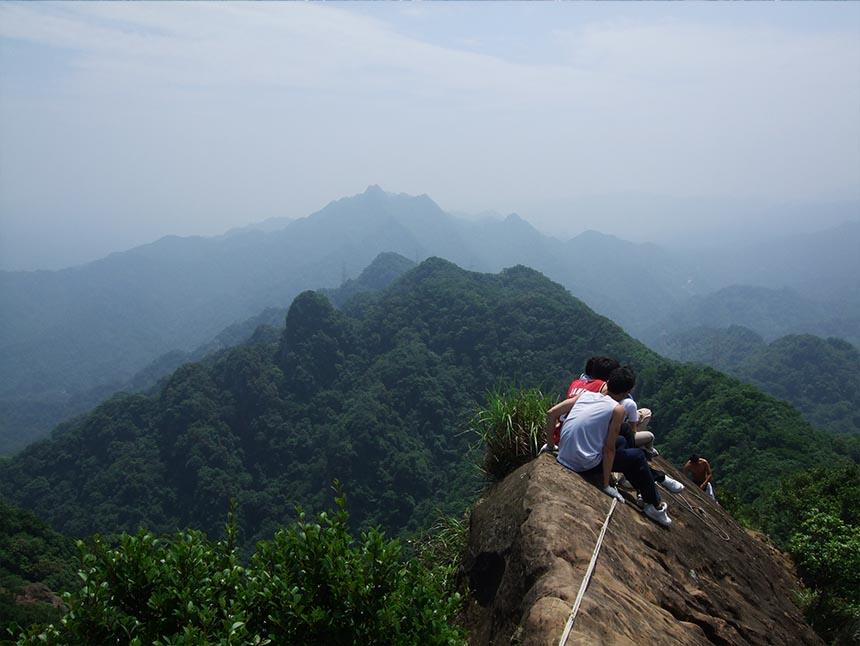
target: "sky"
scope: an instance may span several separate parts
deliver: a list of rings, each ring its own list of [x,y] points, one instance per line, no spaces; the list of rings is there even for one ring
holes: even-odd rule
[[[744,236],[814,230],[860,216],[860,3],[378,3],[4,3],[0,3],[0,269],[53,269],[77,264],[169,235],[217,235],[229,229],[273,217],[304,217],[331,201],[379,183],[386,191],[429,195],[445,209],[461,213],[516,212],[545,232],[565,239],[591,228],[636,241],[735,240]]]

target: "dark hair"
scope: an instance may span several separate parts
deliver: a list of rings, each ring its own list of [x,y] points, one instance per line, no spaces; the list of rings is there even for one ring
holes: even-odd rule
[[[613,371],[620,367],[620,365],[618,361],[609,357],[599,356],[590,358],[591,370],[586,372],[590,377],[607,381]]]
[[[587,360],[583,371],[587,376],[592,376],[593,365],[596,357],[592,357]]]
[[[694,453],[690,455],[689,460],[691,462],[696,462],[700,459],[700,455],[696,453]]]
[[[608,377],[607,382],[608,391],[613,394],[618,394],[628,392],[634,387],[636,379],[634,371],[628,366],[624,366],[615,368]]]

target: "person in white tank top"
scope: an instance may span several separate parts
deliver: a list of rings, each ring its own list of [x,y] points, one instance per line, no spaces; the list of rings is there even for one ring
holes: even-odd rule
[[[549,409],[545,430],[545,438],[548,445],[552,448],[552,431],[561,416],[566,416],[561,429],[557,460],[562,466],[579,473],[600,475],[602,479],[602,491],[608,495],[624,501],[617,489],[609,484],[612,471],[621,472],[642,496],[645,503],[645,515],[666,527],[672,522],[666,511],[667,507],[660,499],[650,467],[642,450],[627,446],[627,442],[618,435],[626,413],[620,402],[627,397],[635,384],[635,374],[631,368],[624,366],[614,370],[607,381],[607,394],[586,392],[566,400]]]

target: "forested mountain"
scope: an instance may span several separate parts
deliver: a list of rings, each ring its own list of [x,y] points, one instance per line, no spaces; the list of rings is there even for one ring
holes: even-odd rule
[[[338,312],[321,293],[304,292],[291,304],[282,336],[277,342],[245,345],[177,370],[156,394],[116,396],[80,420],[60,426],[51,439],[33,445],[0,466],[0,484],[16,504],[36,511],[56,528],[75,536],[148,526],[158,532],[191,525],[215,533],[222,525],[229,497],[236,498],[246,541],[263,536],[292,516],[294,504],[324,508],[332,479],[343,481],[356,523],[379,524],[395,532],[424,526],[437,508],[458,509],[474,497],[479,477],[467,453],[471,439],[462,432],[473,408],[495,384],[512,382],[560,393],[588,356],[602,352],[632,363],[639,373],[638,400],[656,411],[654,424],[663,454],[679,463],[693,449],[709,457],[716,468],[719,486],[752,503],[781,476],[808,466],[839,461],[828,436],[812,429],[791,407],[713,370],[665,361],[534,270],[519,266],[496,275],[470,273],[439,259],[428,259],[374,298],[362,298]]]
[[[72,540],[57,533],[49,528],[32,514],[13,507],[0,498],[0,594],[0,644],[8,643],[6,630],[18,625],[26,626],[32,622],[56,620],[60,614],[58,591],[72,590],[75,585],[75,560],[76,550]]]
[[[229,325],[259,313],[263,308],[283,306],[302,290],[339,286],[345,276],[356,276],[379,252],[390,251],[419,260],[435,254],[472,269],[495,271],[518,262],[531,265],[556,278],[600,310],[627,324],[644,309],[627,307],[634,289],[619,276],[607,289],[598,286],[607,255],[616,255],[628,278],[638,277],[651,290],[654,308],[678,297],[689,279],[665,254],[648,247],[590,233],[567,243],[542,235],[516,215],[501,221],[468,222],[446,214],[427,196],[392,195],[372,186],[364,194],[335,201],[318,212],[273,231],[250,230],[214,238],[168,238],[79,267],[59,271],[0,272],[0,350],[6,359],[0,367],[0,397],[66,397],[98,387],[124,383],[146,364],[170,350],[190,351]]]
[[[693,296],[681,304],[663,313],[642,333],[641,338],[658,352],[666,353],[675,339],[686,335],[689,330],[702,327],[719,328],[738,326],[748,328],[770,341],[785,335],[806,333],[821,336],[833,336],[848,340],[856,345],[860,343],[860,307],[850,301],[823,303],[801,295],[797,291],[787,288],[775,289],[745,285],[734,285],[706,294]]]
[[[712,261],[685,260],[652,244],[634,244],[590,230],[565,242],[542,234],[517,215],[471,222],[446,213],[427,196],[392,195],[371,186],[364,194],[338,200],[306,218],[251,227],[214,238],[168,238],[79,267],[53,272],[0,272],[0,354],[0,453],[15,450],[55,421],[86,410],[111,394],[139,382],[138,373],[157,374],[178,366],[227,327],[256,316],[267,307],[273,316],[303,289],[332,288],[358,273],[381,252],[390,251],[417,261],[434,254],[473,270],[494,271],[518,263],[532,266],[568,288],[575,295],[653,346],[676,324],[711,324],[713,313],[725,313],[720,325],[747,324],[767,335],[809,331],[852,339],[860,325],[860,312],[849,288],[842,289],[845,305],[827,307],[810,300],[775,297],[781,308],[762,309],[767,300],[758,292],[720,304],[698,298],[721,285]],[[802,255],[812,277],[848,262],[841,258],[833,265],[825,251],[827,239]],[[771,269],[748,273],[751,282],[759,275],[779,276]],[[848,240],[853,233],[850,227],[841,233]],[[798,321],[786,330],[783,322]]]
[[[835,338],[824,339],[810,335],[789,335],[768,343],[754,332],[746,328],[735,326],[727,328],[695,328],[684,333],[667,337],[663,349],[665,355],[676,359],[709,365],[757,386],[770,395],[787,401],[799,410],[811,424],[820,429],[835,433],[860,433],[860,352],[848,342]]]
[[[227,327],[212,339],[189,352],[174,350],[159,357],[139,371],[125,383],[98,387],[81,393],[64,397],[22,398],[10,397],[0,398],[0,455],[14,452],[34,440],[43,437],[59,422],[89,410],[116,392],[143,392],[185,363],[198,361],[215,352],[253,340],[259,341],[268,336],[275,338],[281,335],[287,308],[266,308],[255,316]],[[358,294],[383,289],[416,263],[394,253],[382,253],[355,279],[349,279],[340,287],[324,291],[335,304],[341,304]]]

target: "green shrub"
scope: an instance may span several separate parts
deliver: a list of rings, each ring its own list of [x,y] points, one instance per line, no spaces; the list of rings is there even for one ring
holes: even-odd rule
[[[477,434],[486,448],[483,470],[488,479],[497,481],[503,479],[506,475],[535,457],[543,443],[543,433],[548,409],[553,405],[554,401],[537,389],[520,389],[509,387],[505,389],[499,388],[488,394],[486,404],[475,413],[472,419],[470,429]]]
[[[809,621],[823,637],[839,642],[845,635],[845,643],[856,643],[860,626],[860,527],[848,525],[834,515],[814,510],[801,524],[789,543],[789,550],[797,565],[799,573],[804,581],[811,589],[805,609]]]
[[[308,521],[302,512],[295,524],[278,532],[271,541],[262,541],[246,567],[240,561],[235,539],[235,522],[229,522],[226,541],[211,542],[202,532],[182,532],[170,538],[159,538],[143,530],[134,535],[123,535],[115,548],[96,540],[92,549],[82,549],[82,590],[65,598],[70,610],[58,623],[31,631],[20,639],[18,644],[302,644],[463,644],[463,634],[451,622],[460,602],[458,595],[448,595],[443,588],[448,576],[446,568],[427,568],[418,560],[404,562],[398,540],[388,540],[375,528],[356,538],[350,535],[344,497],[337,497],[337,510]]]
[[[307,522],[302,514],[298,523],[277,533],[272,541],[261,543],[252,561],[248,600],[255,613],[253,624],[258,632],[272,637],[275,643],[352,644],[453,644],[462,642],[461,632],[450,624],[460,602],[458,595],[448,596],[445,592],[446,571],[426,568],[416,560],[403,562],[399,540],[388,540],[376,529],[364,532],[356,542],[349,533],[343,498],[337,498],[338,508],[333,514],[320,514],[315,522]]]

